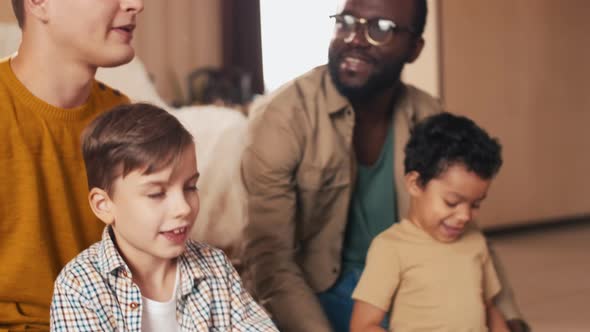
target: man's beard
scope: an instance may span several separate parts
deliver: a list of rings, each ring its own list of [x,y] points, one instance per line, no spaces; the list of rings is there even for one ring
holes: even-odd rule
[[[348,86],[341,82],[339,76],[340,57],[330,51],[328,64],[329,72],[336,88],[340,94],[346,97],[351,101],[365,101],[369,100],[383,91],[395,85],[400,80],[400,76],[404,66],[403,62],[396,62],[395,60],[384,64],[380,69],[369,76],[365,84],[361,86]]]

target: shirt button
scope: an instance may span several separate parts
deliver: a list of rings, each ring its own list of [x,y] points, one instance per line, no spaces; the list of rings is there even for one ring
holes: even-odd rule
[[[131,304],[129,305],[131,309],[137,309],[139,306],[140,305],[136,302],[131,302],[133,303],[129,303]]]

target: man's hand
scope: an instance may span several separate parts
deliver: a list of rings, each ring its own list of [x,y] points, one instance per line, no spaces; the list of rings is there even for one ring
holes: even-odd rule
[[[523,320],[517,319],[512,319],[514,320],[509,320],[506,322],[511,332],[530,332],[530,327]]]

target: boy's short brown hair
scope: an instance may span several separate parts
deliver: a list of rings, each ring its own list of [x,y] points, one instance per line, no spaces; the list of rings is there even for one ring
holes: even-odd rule
[[[24,0],[12,0],[12,5],[14,13],[18,22],[19,27],[22,29],[24,25],[25,21],[25,19]]]
[[[112,186],[116,178],[120,176],[124,177],[134,170],[142,169],[144,174],[149,174],[160,170],[172,164],[193,142],[193,137],[174,116],[164,110],[149,104],[137,103],[118,106],[99,116],[87,126],[82,136],[82,150],[86,168],[89,189],[96,187],[104,190],[112,195]]]

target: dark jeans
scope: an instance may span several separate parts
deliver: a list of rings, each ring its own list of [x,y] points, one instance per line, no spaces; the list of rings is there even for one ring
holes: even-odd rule
[[[331,288],[324,292],[318,294],[318,298],[330,323],[335,332],[348,332],[353,305],[354,301],[351,297],[354,290],[359,280],[362,273],[362,269],[353,269],[345,271]],[[387,314],[381,325],[387,329],[389,321],[389,314]]]

